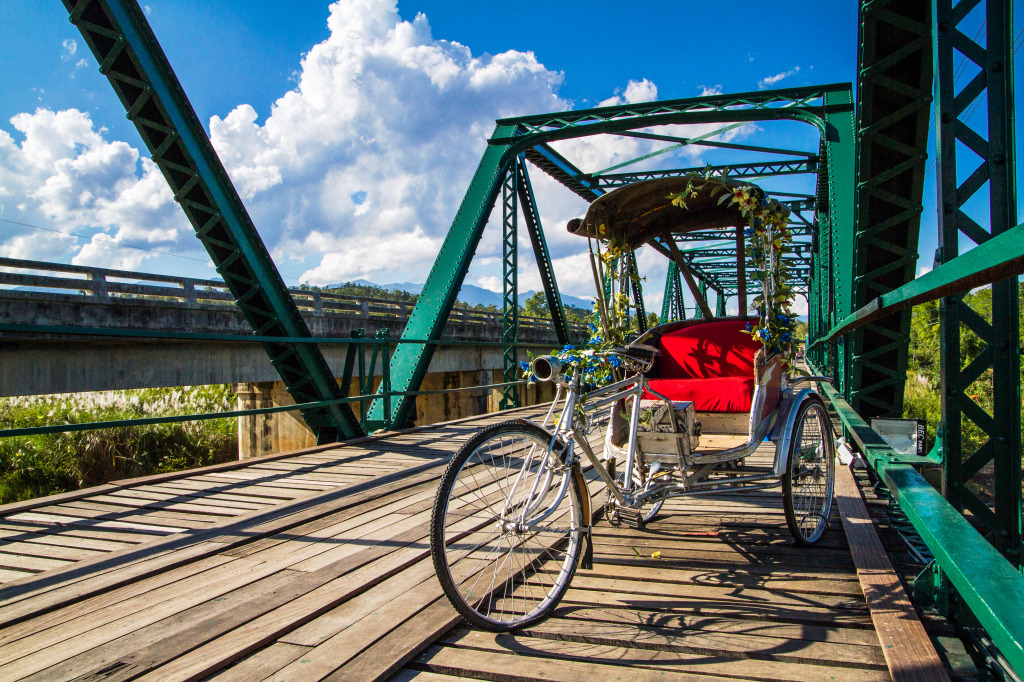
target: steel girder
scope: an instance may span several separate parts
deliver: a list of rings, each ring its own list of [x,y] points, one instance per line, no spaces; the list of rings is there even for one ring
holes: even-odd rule
[[[589,201],[604,193],[581,171],[550,147],[551,142],[599,134],[623,134],[661,125],[701,123],[727,123],[772,120],[794,120],[814,125],[822,136],[832,136],[841,146],[850,142],[845,135],[834,135],[834,116],[853,116],[849,84],[841,84],[693,98],[566,112],[499,120],[404,332],[403,338],[426,343],[402,343],[392,357],[392,379],[395,392],[413,391],[420,384],[479,240],[506,173],[520,154]],[[414,400],[408,395],[396,407],[395,424],[407,424]],[[816,155],[798,152],[807,159]]]
[[[503,292],[502,329],[503,353],[503,385],[500,406],[502,410],[519,407],[519,391],[517,386],[506,385],[516,380],[518,373],[518,291],[518,250],[517,246],[518,232],[518,169],[521,159],[517,158],[506,173],[502,186],[502,214]]]
[[[264,336],[306,338],[311,335],[259,235],[137,2],[133,0],[63,0],[72,23],[78,28],[142,138],[173,193],[256,335]],[[339,387],[317,346],[310,344],[267,343],[263,346],[297,404],[345,398],[347,387]],[[348,405],[337,404],[303,410],[301,414],[321,443],[362,435],[360,424]]]
[[[858,65],[856,227],[856,260],[853,298],[855,310],[915,278],[926,159],[932,80],[931,10],[929,3],[916,0],[861,1]],[[907,309],[872,323],[854,332],[850,402],[865,419],[878,416],[901,416],[907,367],[911,312]]]
[[[838,320],[854,311],[853,287],[854,277],[854,182],[855,160],[854,125],[851,90],[829,92],[824,99],[830,110],[826,115],[827,134],[822,137],[820,156],[825,160],[827,172],[819,175],[818,191],[817,246],[815,273],[810,297],[817,306],[818,319],[812,327],[820,334],[827,333]],[[836,380],[836,384],[846,396],[851,389],[850,372],[853,345],[851,340],[843,338],[829,345],[823,354],[824,363],[817,366],[826,368]]]
[[[559,343],[563,345],[570,343],[571,337],[568,324],[546,241],[542,229],[532,187],[524,160],[521,155],[516,165],[518,174],[517,187],[521,209],[528,231],[547,300],[550,314]]]
[[[628,269],[629,285],[633,301],[633,305],[637,313],[637,318],[638,328],[641,333],[646,332],[648,328],[646,309],[643,297],[642,287],[638,267],[635,251],[630,251],[628,258]]]
[[[681,277],[678,267],[674,260],[669,260],[666,276],[666,281],[663,298],[662,312],[659,321],[661,325],[671,321],[686,319],[684,301],[683,302]]]
[[[809,158],[741,164],[715,165],[674,169],[642,171],[600,175],[593,178],[595,187],[608,190],[642,181],[668,177],[679,177],[693,173],[710,172],[733,178],[747,178],[753,180],[762,177],[817,173],[817,158]]]
[[[1017,224],[1015,171],[1012,0],[935,0],[936,68],[938,75],[938,129],[937,133],[940,221],[938,263],[947,263],[958,256],[961,235],[980,245],[1012,228]],[[1019,568],[1022,564],[1021,529],[1021,471],[1019,311],[1017,277],[993,283],[991,323],[963,304],[959,296],[947,297],[940,302],[940,353],[945,472],[944,495],[958,511],[969,510],[986,529],[989,541]],[[961,21],[980,3],[984,6],[987,29],[986,47],[982,47],[960,30]],[[966,392],[972,383],[991,368],[993,381],[993,414],[986,413]],[[991,462],[994,475],[994,503],[986,506],[966,485],[973,476]],[[985,229],[966,214],[962,207],[988,183],[989,229]],[[961,324],[975,332],[987,347],[965,367],[961,367]],[[963,452],[962,420],[970,420],[989,437],[975,453]],[[954,57],[957,51],[981,70],[958,91],[955,80]],[[978,126],[984,134],[967,125],[968,107],[987,94],[986,121]],[[957,170],[970,159],[958,154],[957,141],[982,161],[962,182]]]

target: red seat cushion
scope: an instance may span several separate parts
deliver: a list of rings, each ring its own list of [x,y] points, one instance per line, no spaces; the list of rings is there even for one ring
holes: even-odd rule
[[[696,411],[722,412],[749,412],[755,385],[753,362],[762,344],[745,331],[747,319],[732,319],[695,324],[663,335],[657,340],[661,353],[656,370],[650,377],[650,386],[670,399],[693,401]]]
[[[659,343],[662,354],[659,360],[657,376],[661,378],[695,379],[729,377],[754,377],[753,362],[756,353],[762,344],[745,331],[747,320],[725,320],[691,326],[660,336]]]
[[[749,412],[756,380],[751,377],[727,377],[700,379],[650,379],[649,384],[651,388],[672,400],[692,401],[697,412]],[[644,399],[653,399],[657,397],[645,392]]]

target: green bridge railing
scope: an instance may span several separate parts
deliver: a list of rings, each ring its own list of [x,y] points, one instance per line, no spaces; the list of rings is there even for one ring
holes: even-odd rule
[[[940,459],[896,453],[835,388],[823,383],[820,387],[843,424],[844,435],[856,445],[887,488],[934,557],[934,564],[918,577],[914,589],[916,601],[948,612],[950,586],[1014,671],[1024,671],[1024,575],[919,473],[917,466],[941,463]],[[809,354],[822,358],[824,349],[850,338],[859,329],[873,321],[921,303],[955,295],[1024,273],[1024,225],[1018,225],[938,267],[913,281],[883,295],[846,317],[819,339],[808,342]],[[808,361],[813,372],[820,375],[824,369]],[[965,613],[956,618],[963,624]]]

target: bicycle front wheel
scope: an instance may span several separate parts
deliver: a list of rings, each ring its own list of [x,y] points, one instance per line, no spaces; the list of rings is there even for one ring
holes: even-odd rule
[[[492,426],[473,437],[457,452],[441,479],[432,514],[431,529],[431,554],[441,586],[456,609],[472,624],[485,629],[502,632],[533,623],[548,615],[566,592],[578,565],[583,544],[582,495],[576,480],[563,466],[556,453],[549,451],[550,434],[532,423],[516,420]]]

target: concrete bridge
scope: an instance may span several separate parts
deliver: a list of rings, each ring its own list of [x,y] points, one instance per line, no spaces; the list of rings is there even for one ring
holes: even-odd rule
[[[151,333],[186,332],[194,334],[252,336],[252,331],[223,282],[0,258],[0,324],[60,327],[88,327],[123,335],[89,335],[0,329],[0,397],[192,385],[233,384],[240,410],[294,404],[260,344],[230,339],[194,341],[171,338],[137,338]],[[435,353],[421,391],[453,390],[502,382],[501,314],[456,308],[449,316],[444,341]],[[413,305],[397,301],[366,299],[294,288],[291,293],[314,337],[346,339],[359,329],[369,339],[384,329],[396,340],[404,329]],[[239,418],[240,456],[245,457],[315,446],[315,438],[296,412]],[[420,396],[417,400],[416,424],[428,424],[496,411],[501,391],[484,389]],[[550,319],[521,317],[519,339],[544,353],[558,344]],[[336,377],[342,377],[350,343],[322,344],[322,351]],[[524,405],[538,401],[537,388],[522,389],[521,400]],[[365,368],[374,386],[380,384],[381,366]],[[360,395],[359,379],[354,377],[349,394]]]

